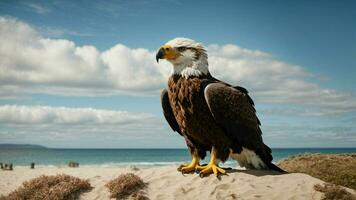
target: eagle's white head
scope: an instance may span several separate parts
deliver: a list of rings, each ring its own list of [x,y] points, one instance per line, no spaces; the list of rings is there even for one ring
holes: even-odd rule
[[[194,76],[199,76],[209,74],[207,56],[206,51],[202,45],[198,43],[193,40],[185,38],[176,38],[169,41],[159,49],[158,54],[157,52],[156,57],[157,63],[161,59],[165,59],[173,64],[173,74],[181,75],[182,77],[187,78]]]

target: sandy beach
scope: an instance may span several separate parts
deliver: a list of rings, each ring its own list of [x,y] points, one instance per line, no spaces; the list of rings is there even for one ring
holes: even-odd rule
[[[222,176],[220,180],[213,176],[201,178],[196,174],[189,174],[183,175],[176,171],[176,166],[169,166],[149,168],[135,169],[127,167],[95,167],[83,166],[79,168],[59,167],[38,167],[32,170],[26,167],[15,167],[13,171],[0,171],[0,195],[6,195],[20,186],[22,182],[43,175],[47,175],[66,174],[90,180],[93,189],[81,195],[80,199],[86,200],[103,199],[109,199],[109,193],[105,185],[107,182],[121,174],[131,172],[141,177],[149,186],[144,190],[150,199],[299,199],[303,200],[308,199],[320,199],[323,194],[312,189],[315,184],[322,184],[322,181],[305,174],[295,173],[281,175],[277,173],[270,171],[240,170],[232,170],[226,176]],[[355,194],[355,190],[348,190]]]

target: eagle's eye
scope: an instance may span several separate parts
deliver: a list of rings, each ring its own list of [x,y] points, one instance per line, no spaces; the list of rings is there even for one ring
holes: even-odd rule
[[[179,51],[183,51],[187,49],[186,47],[177,47],[178,52]]]
[[[169,50],[168,46],[167,48],[165,48],[166,51],[170,51]]]

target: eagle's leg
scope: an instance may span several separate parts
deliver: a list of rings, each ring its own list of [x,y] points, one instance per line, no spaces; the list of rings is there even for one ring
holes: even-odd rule
[[[200,159],[197,153],[196,152],[195,150],[192,155],[192,160],[190,164],[183,164],[179,166],[177,170],[182,172],[183,174],[186,173],[195,172],[197,166],[198,168],[200,161]]]
[[[211,159],[208,165],[204,166],[200,166],[196,167],[196,170],[199,171],[199,175],[200,177],[204,177],[204,176],[209,174],[214,173],[214,175],[218,177],[220,173],[221,174],[226,174],[225,170],[219,167],[218,165],[218,161],[216,157],[216,151],[215,147],[212,147],[211,154]]]

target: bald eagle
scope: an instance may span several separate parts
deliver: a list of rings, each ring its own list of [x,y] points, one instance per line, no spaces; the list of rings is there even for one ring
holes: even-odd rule
[[[187,173],[197,171],[201,177],[213,173],[217,176],[221,174],[226,174],[225,170],[218,165],[220,161],[224,162],[230,157],[238,161],[241,166],[250,169],[268,169],[283,172],[283,170],[274,165],[272,161],[271,149],[263,143],[259,120],[256,115],[253,101],[245,88],[238,86],[232,86],[213,77],[210,73],[208,67],[208,59],[206,51],[202,45],[190,39],[184,38],[176,38],[163,45],[156,54],[157,63],[161,59],[165,59],[173,65],[173,71],[168,80],[168,84],[167,89],[163,89],[161,96],[161,102],[164,116],[171,128],[183,136],[190,152],[192,159],[191,163],[182,165],[177,169],[183,173]],[[200,160],[205,158],[207,150],[211,152],[211,160],[206,166],[200,166]]]

